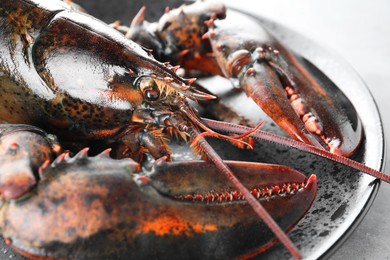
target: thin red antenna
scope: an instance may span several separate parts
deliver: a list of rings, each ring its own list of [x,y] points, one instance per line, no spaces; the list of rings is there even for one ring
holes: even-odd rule
[[[270,229],[274,233],[276,237],[287,249],[295,259],[301,259],[300,253],[292,242],[287,235],[279,226],[264,208],[256,199],[244,185],[236,178],[234,174],[231,170],[208,143],[194,126],[190,126],[186,132],[190,135],[192,139],[197,139],[197,144],[207,156],[216,166],[228,179],[235,188],[244,195],[247,202],[252,207],[255,212],[264,222]]]
[[[258,139],[275,143],[290,147],[312,154],[322,157],[341,164],[352,168],[370,175],[376,178],[378,178],[385,182],[390,183],[390,176],[377,170],[371,168],[360,163],[339,155],[331,153],[325,150],[323,150],[305,143],[271,133],[262,131],[259,131],[252,134],[251,133],[251,137]],[[202,122],[211,128],[217,131],[223,131],[230,132],[236,134],[242,134],[252,130],[252,128],[247,127],[208,119],[202,118]]]

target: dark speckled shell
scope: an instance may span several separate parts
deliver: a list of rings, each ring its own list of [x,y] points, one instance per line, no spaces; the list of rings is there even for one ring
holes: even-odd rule
[[[200,161],[165,163],[156,166],[154,173],[149,177],[132,174],[130,169],[138,168],[131,159],[113,160],[106,155],[88,157],[82,152],[73,158],[65,157],[42,171],[42,179],[34,190],[19,200],[9,200],[0,209],[0,227],[4,236],[13,246],[29,254],[42,256],[69,259],[181,259],[191,256],[198,259],[205,258],[222,258],[238,256],[256,250],[265,244],[275,242],[271,233],[258,218],[244,200],[233,202],[214,203],[183,201],[174,199],[174,195],[182,192],[186,194],[209,190],[228,190],[233,188],[212,164]],[[304,189],[282,196],[274,196],[261,202],[282,228],[286,229],[299,220],[315,198],[317,187],[315,181]],[[306,177],[302,174],[290,169],[277,166],[231,162],[229,164],[248,188],[254,185],[269,185],[276,182],[305,181]],[[283,199],[284,207],[280,209],[280,204]]]
[[[60,147],[56,140],[37,127],[25,125],[16,125],[2,124],[0,127],[0,195],[2,199],[16,199],[22,196],[34,187],[38,178],[38,169],[47,161],[52,161],[60,150]]]
[[[18,0],[1,0],[0,8],[0,118],[11,123],[33,124],[67,139],[105,139],[113,137],[125,128],[132,124],[131,117],[135,108],[143,103],[143,94],[133,85],[138,76],[155,74],[164,77],[172,77],[181,84],[181,80],[163,64],[156,61],[142,48],[102,22],[92,17],[66,8],[61,2]]]

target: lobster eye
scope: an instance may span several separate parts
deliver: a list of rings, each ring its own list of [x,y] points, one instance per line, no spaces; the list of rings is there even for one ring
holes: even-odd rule
[[[139,88],[143,94],[145,99],[149,101],[156,101],[160,96],[160,92],[158,87],[157,84],[153,78],[149,77],[142,77],[141,79],[140,77],[138,84]]]

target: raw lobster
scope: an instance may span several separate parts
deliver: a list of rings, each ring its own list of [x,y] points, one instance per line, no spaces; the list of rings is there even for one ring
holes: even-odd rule
[[[155,43],[168,47],[165,40],[179,37],[167,35],[162,38],[163,31],[152,31],[144,26],[141,12],[126,36],[144,35],[145,47],[141,47],[94,18],[70,9],[67,5],[57,2],[21,0],[16,1],[6,0],[0,3],[0,119],[10,123],[35,125],[31,126],[5,125],[3,129],[16,129],[21,132],[42,128],[31,132],[44,138],[45,155],[36,160],[30,146],[25,146],[24,139],[13,138],[14,130],[4,130],[2,137],[4,154],[10,154],[14,160],[23,154],[22,174],[7,167],[1,174],[0,183],[2,199],[0,226],[7,243],[30,257],[71,258],[90,259],[98,257],[160,257],[169,249],[175,249],[169,257],[182,257],[188,254],[198,257],[235,257],[262,252],[276,241],[269,233],[255,239],[247,234],[264,228],[256,215],[247,209],[252,207],[296,258],[300,255],[280,228],[288,231],[305,214],[316,194],[315,176],[307,178],[294,170],[279,166],[223,161],[203,137],[209,135],[230,141],[236,145],[250,146],[244,139],[251,135],[256,139],[262,136],[251,128],[236,136],[218,134],[209,128],[232,133],[244,128],[228,123],[220,123],[200,118],[189,100],[197,102],[214,99],[213,95],[192,86],[194,79],[184,79],[176,74],[177,67],[156,61],[146,48],[154,48]],[[334,107],[322,90],[300,66],[293,56],[272,38],[266,38],[265,47],[255,45],[253,50],[242,51],[235,41],[227,43],[217,29],[222,27],[214,20],[224,17],[225,9],[219,5],[209,7],[207,3],[202,9],[207,15],[196,18],[189,26],[195,26],[194,37],[199,39],[198,52],[187,47],[159,55],[156,48],[153,54],[164,60],[183,63],[187,70],[198,70],[190,64],[206,60],[216,65],[216,60],[209,55],[213,45],[221,67],[212,66],[201,73],[214,72],[237,78],[249,95],[262,107],[261,94],[250,95],[251,91],[267,92],[266,98],[276,95],[268,113],[282,109],[304,111],[298,114],[287,112],[280,124],[295,138],[322,147],[304,126],[310,128],[334,153],[352,154],[360,142],[360,126],[352,127],[345,115],[332,112]],[[171,154],[163,136],[171,136],[176,134],[191,141],[204,157],[213,162],[216,167],[204,162],[169,162]],[[302,147],[379,177],[376,171],[338,156],[304,144]],[[320,108],[325,114],[318,123],[319,116],[308,111],[301,101],[305,94],[321,101]],[[97,157],[89,158],[85,149],[72,158],[65,151],[49,164],[63,149],[75,150],[88,144],[94,146]],[[192,11],[183,7],[172,13],[174,19],[189,17]],[[150,169],[142,168],[139,162],[145,162],[145,153],[157,159]],[[130,157],[134,159],[113,160],[108,157],[109,150],[101,151],[110,146],[116,148],[111,154],[116,158]],[[276,221],[272,219],[256,199],[265,198],[264,206]],[[54,134],[61,140],[62,148],[50,134],[48,141],[46,131]],[[257,89],[265,82],[274,91]],[[224,173],[230,182],[215,174],[216,169]],[[280,94],[280,85],[286,86],[287,96]],[[285,211],[279,210],[279,199],[285,204]],[[230,168],[242,179],[242,183],[237,180]],[[287,141],[289,145],[299,146],[299,142]],[[315,91],[306,88],[309,83],[314,85]],[[229,242],[221,246],[222,237]],[[31,167],[31,172],[25,171],[26,165]],[[184,244],[178,252],[177,243]],[[281,54],[269,48],[273,45]],[[9,176],[23,176],[14,180]],[[256,179],[267,179],[264,184]],[[59,218],[65,223],[58,225]],[[279,98],[284,99],[279,107]],[[222,52],[228,48],[229,54]]]

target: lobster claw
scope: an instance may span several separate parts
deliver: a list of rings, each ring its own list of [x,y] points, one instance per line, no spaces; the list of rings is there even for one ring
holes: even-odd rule
[[[186,223],[186,231],[178,236],[171,236],[169,243],[175,244],[175,240],[182,236],[189,238],[188,243],[181,242],[181,249],[175,249],[175,254],[185,256],[186,252],[198,258],[228,258],[249,255],[267,249],[276,242],[274,235],[250,208],[245,199],[226,179],[213,164],[202,161],[191,161],[189,162],[179,162],[165,163],[157,166],[155,174],[151,176],[151,184],[162,196],[171,199],[175,202],[171,210],[180,223]],[[289,231],[302,218],[312,204],[317,192],[316,176],[312,175],[309,179],[301,173],[285,166],[233,161],[225,161],[229,168],[233,170],[240,181],[248,188],[280,226],[284,230]],[[175,224],[172,229],[176,229]]]
[[[345,156],[349,156],[357,149],[362,137],[361,125],[356,113],[348,113],[344,107],[347,98],[338,90],[337,94],[331,87],[320,85],[310,72],[304,67],[300,61],[264,28],[260,26],[258,22],[242,14],[231,13],[226,20],[217,20],[210,23],[209,31],[206,35],[210,41],[213,51],[224,74],[229,78],[238,79],[240,87],[286,132],[295,139],[320,147],[319,141],[325,145],[331,152]],[[242,20],[242,25],[237,26],[232,20]],[[338,102],[332,100],[337,96]]]
[[[285,92],[277,74],[271,67],[264,63],[255,63],[241,78],[240,84],[247,95],[251,97],[262,110],[268,115],[288,134],[296,139],[306,143],[312,144],[318,147],[322,147],[315,137],[306,129],[305,125],[297,115],[293,107],[287,98]],[[316,125],[312,127],[315,129]],[[310,121],[309,123],[316,122]]]
[[[52,165],[42,169],[42,179],[31,193],[25,195],[22,200],[6,200],[0,208],[0,227],[7,242],[26,255],[33,256],[73,259],[90,259],[110,257],[125,259],[154,258],[162,259],[174,256],[181,258],[190,255],[194,257],[218,258],[239,256],[271,245],[275,240],[273,235],[258,218],[244,199],[216,169],[213,165],[202,161],[180,162],[163,162],[155,165],[153,173],[130,173],[141,170],[131,159],[114,160],[109,158],[107,153],[87,158],[84,151],[74,157],[62,156]],[[284,230],[289,230],[307,211],[314,199],[317,190],[315,175],[308,179],[302,174],[288,167],[238,162],[227,162],[243,182],[261,202]],[[82,246],[89,243],[94,246]]]

